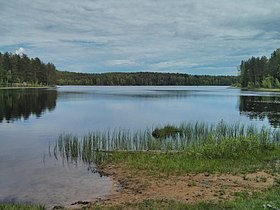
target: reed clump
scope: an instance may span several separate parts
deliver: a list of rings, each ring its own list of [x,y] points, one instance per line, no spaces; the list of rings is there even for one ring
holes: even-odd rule
[[[168,125],[161,128],[160,127],[153,130],[148,129],[140,131],[123,130],[121,129],[112,131],[94,132],[89,133],[81,138],[70,134],[64,134],[60,135],[53,149],[55,157],[59,154],[68,161],[75,162],[80,160],[87,163],[93,163],[97,164],[112,160],[112,153],[115,159],[118,155],[115,154],[126,154],[133,153],[133,157],[137,157],[136,153],[143,154],[147,153],[151,154],[160,153],[158,154],[167,153],[169,157],[176,153],[184,153],[183,158],[187,158],[186,156],[197,159],[228,159],[233,160],[242,157],[254,159],[258,159],[258,156],[275,149],[275,147],[279,148],[280,136],[280,131],[277,129],[265,128],[267,127],[258,128],[253,125],[246,125],[238,123],[234,124],[228,124],[222,121],[217,124],[212,124],[200,122],[192,123],[184,123],[178,126],[172,125]],[[157,130],[157,135],[154,134]]]

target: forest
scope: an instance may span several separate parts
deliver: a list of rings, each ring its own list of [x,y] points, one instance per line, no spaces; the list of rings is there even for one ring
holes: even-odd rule
[[[65,72],[57,71],[57,85],[90,85],[121,86],[130,85],[135,86],[140,85],[146,86],[150,85],[159,86],[167,86],[172,85],[177,86],[182,85],[216,85],[220,86],[225,85],[230,85],[236,83],[239,79],[235,76],[220,76],[198,75],[194,75],[174,73],[163,73],[147,72],[125,73],[112,73],[92,74]]]
[[[265,57],[267,56],[257,57],[252,57],[246,61],[241,61],[240,70],[240,83],[241,87],[246,88],[252,89],[253,88],[269,88],[267,89],[275,88],[279,89],[280,87],[280,49],[277,49],[272,53],[270,58]]]
[[[38,58],[29,58],[26,54],[20,55],[14,54],[6,52],[3,55],[0,51],[0,86],[19,86],[38,85],[42,86],[49,85],[56,85],[56,69],[53,63],[49,63],[45,64]]]
[[[147,72],[125,73],[115,72],[117,73],[103,73],[99,74],[95,73],[81,73],[62,71],[57,70],[54,64],[50,63],[45,64],[38,58],[29,58],[26,54],[19,55],[6,52],[5,54],[0,53],[0,86],[7,86],[11,87],[16,86],[39,86],[62,85],[103,85],[107,86],[144,85],[142,86],[151,85],[194,85],[231,85],[238,82],[238,78],[235,76],[219,76],[199,75],[195,75],[176,73],[163,73]]]
[[[5,52],[7,53],[0,53],[0,86],[38,86],[61,85],[103,85],[107,86],[142,85],[204,85],[230,85],[239,83],[242,88],[280,88],[280,49],[276,49],[271,55],[269,59],[265,56],[259,57],[252,57],[246,61],[241,61],[239,72],[240,76],[221,76],[199,75],[194,75],[178,73],[165,73],[147,72],[125,73],[118,72],[112,73],[81,73],[62,71],[58,71],[53,63],[49,63],[46,64],[38,58],[29,58],[26,54],[20,55]]]

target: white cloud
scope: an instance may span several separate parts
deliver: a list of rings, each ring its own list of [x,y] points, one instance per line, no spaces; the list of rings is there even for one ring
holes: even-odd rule
[[[130,60],[111,60],[106,63],[109,63],[107,64],[111,66],[120,65],[127,65],[131,66],[136,65],[136,63]]]
[[[25,49],[21,47],[18,49],[16,49],[15,54],[22,56],[25,52]]]

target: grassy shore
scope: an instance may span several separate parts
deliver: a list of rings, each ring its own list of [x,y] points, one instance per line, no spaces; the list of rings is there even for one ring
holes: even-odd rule
[[[122,152],[115,152],[111,153],[110,161],[106,162],[101,165],[102,170],[122,184],[122,190],[118,196],[114,196],[103,203],[94,203],[85,209],[196,209],[236,209],[240,210],[255,209],[280,209],[280,178],[279,173],[280,147],[278,146],[271,148],[259,145],[255,147],[256,155],[251,150],[246,154],[242,152],[238,153],[240,155],[232,158],[228,155],[224,159],[220,155],[216,156],[219,149],[210,150],[213,157],[209,158],[209,148],[201,148],[198,152],[158,153],[154,153],[138,152],[134,153]],[[245,147],[249,145],[244,144]]]
[[[228,124],[222,121],[217,124],[209,124],[200,122],[194,123],[184,123],[178,126],[172,125],[139,131],[121,130],[98,132],[92,132],[82,137],[69,134],[61,134],[55,144],[49,146],[49,153],[56,158],[61,157],[64,161],[77,164],[82,162],[91,166],[97,165],[97,171],[102,175],[111,176],[117,187],[113,189],[112,195],[104,199],[99,199],[89,204],[70,207],[90,210],[101,209],[215,209],[280,209],[280,133],[278,129],[258,128],[252,125]],[[21,209],[45,209],[41,206],[36,206],[13,204],[0,204],[0,210]]]
[[[242,88],[242,90],[254,91],[267,92],[280,92],[280,89],[278,88]]]
[[[107,200],[89,205],[84,209],[212,209],[249,209],[280,208],[280,143],[279,129],[257,128],[251,125],[227,124],[222,121],[216,125],[204,123],[185,123],[178,126],[170,125],[152,130],[138,131],[121,130],[115,131],[93,132],[81,138],[73,135],[64,134],[59,137],[56,144],[50,148],[56,158],[59,154],[65,160],[76,163],[80,161],[90,164],[97,164],[101,174],[110,175],[120,186],[114,196],[109,196]]]
[[[0,204],[0,210],[45,210],[46,208],[42,206],[38,205],[34,205],[22,204]]]

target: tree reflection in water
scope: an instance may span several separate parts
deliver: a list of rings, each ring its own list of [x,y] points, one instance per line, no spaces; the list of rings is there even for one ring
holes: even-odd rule
[[[245,115],[249,117],[251,119],[263,120],[267,118],[270,124],[274,127],[280,127],[280,96],[240,96],[239,109],[241,115]]]
[[[28,119],[30,115],[34,115],[39,118],[46,110],[50,111],[54,110],[56,106],[57,94],[57,89],[15,89],[11,90],[5,89],[0,91],[0,123],[4,122],[4,121],[8,122],[12,122],[16,120],[24,119]]]

